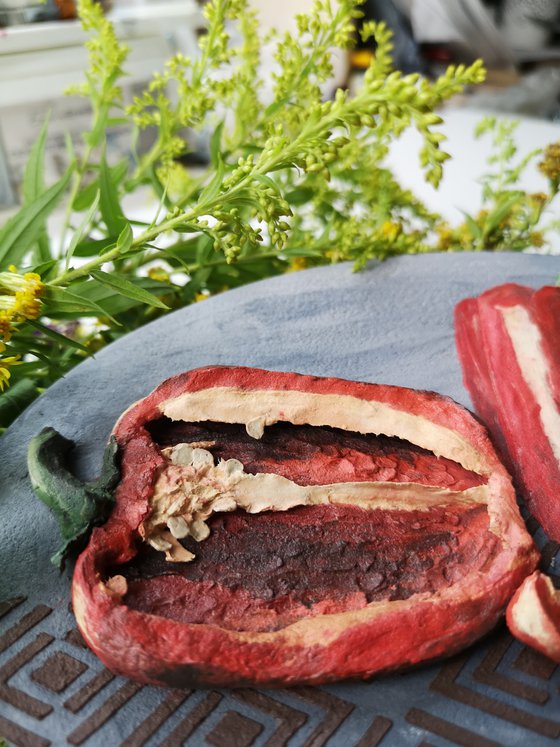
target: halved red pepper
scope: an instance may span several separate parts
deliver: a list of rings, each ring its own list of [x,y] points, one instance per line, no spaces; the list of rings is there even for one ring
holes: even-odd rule
[[[110,669],[143,682],[178,686],[209,685],[215,686],[317,684],[348,677],[364,678],[450,654],[470,644],[494,626],[516,588],[536,567],[538,556],[517,509],[512,483],[482,427],[465,409],[441,395],[401,388],[237,367],[212,367],[191,371],[168,380],[123,415],[113,430],[122,453],[122,476],[116,492],[116,505],[107,523],[94,530],[88,546],[77,561],[73,583],[73,605],[80,629],[88,643]]]

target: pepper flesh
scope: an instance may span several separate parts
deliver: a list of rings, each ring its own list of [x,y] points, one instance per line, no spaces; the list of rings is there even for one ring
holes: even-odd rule
[[[497,457],[484,430],[462,407],[438,394],[401,388],[234,367],[212,367],[188,372],[167,381],[125,413],[114,430],[122,455],[122,478],[116,494],[116,506],[107,524],[94,530],[88,547],[77,561],[73,584],[73,602],[78,624],[88,644],[112,670],[144,682],[177,686],[209,685],[216,686],[319,684],[347,677],[367,678],[378,672],[398,669],[459,651],[492,628],[502,615],[508,600],[524,578],[535,568],[538,556],[518,512],[510,479]],[[163,417],[188,421],[242,423],[255,435],[276,423],[302,424],[403,438],[482,476],[485,500],[472,508],[486,512],[485,527],[493,539],[483,566],[464,567],[440,589],[407,592],[396,599],[387,597],[341,608],[336,606],[294,617],[292,613],[302,597],[292,598],[293,605],[279,625],[251,629],[251,625],[223,624],[213,616],[195,622],[161,614],[161,599],[153,607],[146,596],[126,602],[131,579],[126,579],[126,567],[137,558],[141,544],[140,529],[150,517],[155,482],[167,463],[149,428]],[[408,490],[406,499],[390,508],[412,517],[416,508]],[[387,506],[385,499],[372,510],[385,511]],[[380,483],[391,491],[399,489],[393,483]],[[192,582],[172,581],[171,595],[178,585]],[[312,514],[315,508],[295,510]],[[324,483],[329,483],[327,466]]]
[[[557,662],[560,663],[560,591],[555,589],[549,577],[537,571],[525,580],[508,605],[506,617],[508,626],[513,635],[521,641]]]
[[[486,424],[502,457],[512,474],[529,509],[552,540],[560,541],[560,288],[546,287],[534,291],[530,288],[513,284],[507,284],[490,289],[477,298],[464,300],[457,305],[455,315],[457,348],[464,372],[464,381],[478,413]]]

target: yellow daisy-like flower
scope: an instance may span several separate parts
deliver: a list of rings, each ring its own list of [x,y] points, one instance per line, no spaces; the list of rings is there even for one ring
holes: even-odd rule
[[[9,386],[9,381],[11,377],[10,367],[21,363],[18,356],[1,357],[2,353],[5,352],[6,348],[4,344],[0,341],[0,392],[4,391],[5,387]]]
[[[560,141],[549,145],[545,148],[543,160],[538,165],[539,169],[549,180],[557,183],[560,179]]]
[[[0,310],[0,341],[4,341],[8,342],[10,340],[12,331],[11,316],[10,314],[3,310]]]
[[[399,236],[402,230],[401,224],[389,220],[385,220],[381,226],[380,231],[382,236],[392,242]]]
[[[44,285],[39,275],[35,273],[20,274],[14,266],[10,266],[8,271],[0,272],[0,339],[6,341],[10,339],[14,324],[30,319],[35,319],[40,316],[41,308],[40,298],[44,291]]]
[[[153,280],[161,282],[166,283],[170,282],[170,276],[168,272],[164,267],[160,266],[156,266],[148,269],[148,276]]]
[[[539,248],[545,246],[545,240],[542,231],[532,231],[529,235],[529,239],[532,246]]]
[[[307,259],[303,257],[295,257],[290,263],[290,271],[296,272],[304,269],[308,266]]]

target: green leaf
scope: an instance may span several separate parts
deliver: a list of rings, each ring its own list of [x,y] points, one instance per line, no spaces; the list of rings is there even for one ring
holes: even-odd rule
[[[86,210],[91,204],[100,188],[100,179],[96,178],[79,192],[74,201],[72,207],[74,211],[80,212]],[[124,159],[114,166],[109,168],[112,184],[120,184],[124,179],[128,171],[128,159]]]
[[[94,127],[90,132],[84,134],[84,139],[87,144],[92,147],[96,147],[100,145],[105,135],[108,121],[108,112],[109,108],[107,104],[104,104],[98,109]]]
[[[74,256],[79,257],[87,257],[96,256],[107,250],[116,244],[116,237],[108,237],[101,239],[87,240],[79,243],[74,252]]]
[[[106,286],[93,279],[90,279],[86,281],[72,285],[73,291],[79,296],[92,301],[102,306],[106,313],[113,315],[119,315],[132,309],[139,306],[144,306],[143,302],[126,297],[115,293],[113,289]],[[152,279],[148,277],[138,277],[134,282],[140,287],[150,292],[159,293],[171,293],[175,291],[175,287]]]
[[[63,569],[65,560],[71,550],[86,543],[93,526],[103,523],[107,518],[114,504],[112,492],[118,481],[120,474],[117,460],[118,452],[116,441],[112,436],[104,455],[102,472],[98,480],[92,483],[84,483],[73,475],[67,466],[68,456],[74,447],[74,442],[64,437],[52,428],[45,428],[31,440],[28,450],[28,469],[33,490],[39,499],[53,511],[58,523],[63,543],[50,560],[59,567]]]
[[[281,250],[281,254],[287,257],[293,258],[298,257],[305,257],[316,258],[324,256],[321,250],[313,247],[298,246],[290,247],[289,246]]]
[[[214,252],[213,247],[213,241],[210,237],[202,236],[198,244],[196,254],[196,260],[197,264],[202,265],[207,262]]]
[[[310,188],[302,187],[301,188],[297,188],[285,194],[285,198],[290,205],[294,206],[298,206],[310,202],[314,195],[314,191]]]
[[[74,233],[71,240],[66,253],[66,269],[68,269],[72,256],[73,256],[77,246],[86,234],[89,228],[90,224],[99,204],[100,198],[100,193],[98,191],[86,214],[78,227]]]
[[[93,270],[89,274],[99,282],[114,290],[116,292],[130,298],[155,307],[163,309],[169,308],[158,298],[149,292],[118,275],[114,275],[98,270]]]
[[[73,293],[65,289],[51,286],[47,286],[46,292],[43,298],[45,305],[45,315],[54,318],[67,318],[74,319],[78,316],[108,317],[117,327],[119,323],[100,305],[94,301]]]
[[[38,238],[44,228],[46,219],[54,209],[66,188],[74,167],[70,167],[61,179],[44,192],[32,202],[24,206],[13,216],[6,223],[0,231],[0,267],[7,266],[13,263],[17,265],[28,252],[32,245]]]
[[[202,191],[198,199],[199,204],[203,204],[206,202],[210,202],[216,198],[222,187],[226,169],[226,165],[219,153],[217,155],[217,161],[215,173],[213,177]]]
[[[103,153],[100,164],[99,184],[100,194],[100,206],[101,214],[110,234],[119,236],[125,225],[126,219],[120,206],[119,195],[111,171],[108,167],[105,156]]]
[[[34,266],[33,265],[32,271],[38,274],[43,278],[47,277],[51,270],[58,264],[58,260],[54,259],[51,259]]]
[[[26,320],[29,325],[47,337],[60,344],[61,344],[65,347],[73,347],[88,353],[88,348],[72,338],[66,336],[35,320]]]
[[[38,392],[34,382],[31,379],[23,378],[11,385],[6,392],[0,395],[0,426],[6,427],[38,396]]]
[[[210,159],[212,167],[218,167],[221,156],[220,149],[221,151],[221,140],[225,122],[223,119],[216,127],[211,137],[209,146],[210,154]]]
[[[503,195],[497,206],[487,217],[484,224],[484,236],[489,235],[502,221],[508,214],[512,208],[518,203],[523,194],[519,192],[514,192],[516,193]]]
[[[473,238],[480,240],[484,237],[480,227],[472,217],[468,214],[464,213],[465,217],[465,221]]]
[[[47,116],[37,139],[31,149],[24,171],[22,183],[22,197],[24,204],[28,204],[34,201],[44,190],[44,156],[49,120],[49,116]]]
[[[22,191],[23,204],[26,205],[31,203],[45,191],[44,176],[44,156],[49,120],[49,116],[47,116],[37,139],[30,152],[23,176]],[[32,250],[34,263],[46,262],[51,259],[50,245],[45,225],[43,227]]]
[[[116,245],[117,250],[122,254],[127,252],[131,249],[133,242],[133,235],[131,227],[129,223],[126,223],[117,240]]]
[[[279,192],[279,185],[271,178],[264,174],[255,174],[255,180],[274,190],[275,192]]]

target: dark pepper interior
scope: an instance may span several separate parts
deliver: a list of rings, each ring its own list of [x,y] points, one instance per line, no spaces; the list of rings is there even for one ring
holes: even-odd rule
[[[243,425],[208,422],[190,423],[162,418],[149,424],[148,429],[155,442],[162,447],[194,442],[213,443],[208,449],[218,459],[236,458],[243,463],[245,471],[252,474],[259,472],[279,474],[301,485],[314,485],[330,483],[360,481],[412,482],[462,490],[484,483],[481,476],[448,459],[436,457],[433,453],[400,438],[355,433],[335,428],[279,423],[266,427],[262,438],[257,440],[248,435]]]
[[[208,521],[211,536],[199,544],[190,538],[181,541],[197,558],[189,563],[168,563],[163,555],[142,542],[135,560],[117,570],[129,581],[125,603],[133,608],[184,622],[213,624],[239,631],[273,631],[306,617],[360,609],[374,601],[405,599],[418,592],[435,592],[452,585],[468,573],[481,568],[495,552],[497,539],[488,529],[488,515],[484,506],[449,504],[424,510],[380,509],[369,510],[349,505],[327,505],[295,508],[284,512],[214,514]],[[360,481],[393,481],[422,483],[462,490],[484,482],[480,476],[400,439],[350,433],[336,429],[280,424],[266,428],[262,439],[256,440],[247,435],[243,426],[209,423],[195,424],[168,421],[164,418],[149,425],[152,436],[160,446],[200,442],[219,459],[238,458],[248,472],[275,472],[301,484]]]

